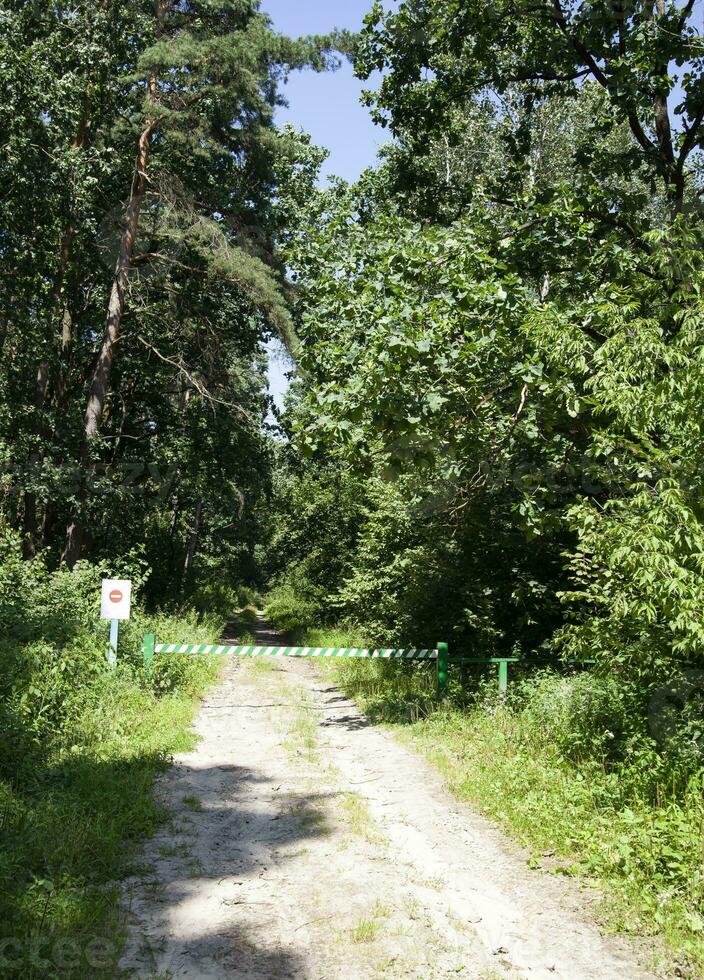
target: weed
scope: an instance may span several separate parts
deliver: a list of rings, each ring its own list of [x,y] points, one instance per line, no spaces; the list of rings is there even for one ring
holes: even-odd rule
[[[316,752],[318,744],[318,726],[317,721],[313,714],[305,692],[302,692],[294,715],[289,728],[289,748],[294,751],[302,751],[312,760],[316,758]]]
[[[356,793],[343,793],[341,806],[346,829],[353,834],[359,836],[372,843],[379,840],[379,832],[363,798]]]
[[[167,858],[171,857],[186,858],[190,853],[190,847],[188,844],[178,843],[173,843],[159,847],[158,852],[160,856]]]
[[[297,802],[287,811],[297,818],[302,828],[322,832],[326,829],[327,819],[325,812],[312,801],[306,800]]]
[[[355,926],[349,930],[348,936],[352,943],[371,943],[377,939],[383,928],[383,921],[389,914],[389,909],[381,903],[377,901],[371,915],[367,917],[360,918]]]
[[[186,869],[189,877],[198,877],[202,875],[203,871],[203,864],[198,858],[192,858],[187,863]]]
[[[203,808],[202,804],[199,798],[194,795],[185,795],[182,801],[187,808],[192,812],[202,812]]]

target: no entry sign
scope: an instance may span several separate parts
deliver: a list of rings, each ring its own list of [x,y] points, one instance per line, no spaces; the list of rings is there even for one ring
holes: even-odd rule
[[[108,580],[102,580],[101,609],[101,619],[116,620],[128,620],[130,616],[131,590],[131,582],[127,580]]]

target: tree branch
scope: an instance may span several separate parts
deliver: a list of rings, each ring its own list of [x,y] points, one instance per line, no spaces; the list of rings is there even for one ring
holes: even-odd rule
[[[608,64],[605,71],[600,67],[584,43],[571,32],[559,0],[552,0],[556,20],[565,37],[569,40],[588,66],[593,76],[609,93],[613,95],[613,86],[608,74]],[[624,107],[631,131],[642,149],[650,154],[657,153],[657,146],[648,138],[636,113],[632,108]]]
[[[683,172],[684,166],[689,155],[695,147],[699,135],[699,130],[704,120],[704,103],[694,117],[690,126],[685,126],[685,137],[679,154],[676,163],[676,171],[680,176]]]
[[[253,427],[258,428],[258,425],[249,413],[240,406],[234,403],[218,398],[210,393],[204,385],[195,378],[178,362],[164,355],[148,342],[141,335],[137,335],[137,339],[148,349],[154,353],[161,361],[175,368],[182,376],[186,378],[193,387],[203,398],[212,403],[221,405],[232,409],[243,417]]]

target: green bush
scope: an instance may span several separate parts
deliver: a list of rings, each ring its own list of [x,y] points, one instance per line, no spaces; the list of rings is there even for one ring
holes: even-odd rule
[[[202,583],[187,594],[187,607],[201,613],[215,613],[223,617],[227,617],[245,601],[245,589],[226,582],[210,580]]]
[[[572,676],[562,676],[546,671],[522,683],[514,694],[515,701],[522,704],[526,719],[530,719],[536,730],[549,737],[551,741],[565,757],[576,761],[592,758],[607,763],[622,760],[643,716],[642,705],[632,690],[619,679],[612,677],[601,678],[589,673]]]
[[[278,628],[288,633],[294,638],[300,637],[303,633],[319,624],[323,618],[324,595],[321,589],[316,590],[308,583],[302,583],[299,576],[292,574],[288,576],[268,594],[265,605],[266,614]]]
[[[119,954],[119,895],[114,882],[128,871],[138,844],[162,819],[152,795],[153,777],[173,752],[191,744],[187,730],[194,700],[217,675],[214,659],[157,655],[152,673],[145,672],[140,644],[146,632],[172,642],[213,642],[221,635],[224,619],[214,612],[146,613],[138,604],[143,575],[139,562],[112,567],[80,563],[72,570],[49,571],[41,559],[22,561],[17,541],[4,532],[0,544],[0,809],[3,834],[0,844],[0,939],[19,941],[19,955],[2,967],[3,976],[29,978],[55,975],[42,961],[66,939],[80,950],[79,961],[70,968],[71,977],[97,975],[83,955],[91,943],[106,941],[110,955],[102,974],[113,971]],[[119,655],[115,671],[107,668],[108,624],[99,620],[100,579],[109,574],[128,575],[136,585],[132,620],[120,624]]]

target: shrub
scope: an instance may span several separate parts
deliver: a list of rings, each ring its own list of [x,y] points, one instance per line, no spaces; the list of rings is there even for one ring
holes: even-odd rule
[[[0,938],[26,939],[27,956],[2,975],[32,978],[48,975],[31,960],[37,941],[50,947],[65,938],[80,944],[104,935],[118,957],[118,894],[113,882],[126,872],[135,844],[154,828],[161,816],[152,795],[152,780],[171,752],[188,744],[187,727],[193,700],[216,675],[213,660],[183,656],[156,657],[152,673],[145,673],[141,651],[142,636],[149,631],[170,642],[212,642],[220,636],[224,619],[215,613],[146,613],[135,599],[132,620],[121,624],[118,663],[113,672],[106,668],[107,624],[99,620],[100,579],[109,574],[130,576],[139,588],[143,580],[139,562],[112,567],[80,563],[72,570],[49,571],[41,558],[23,562],[17,541],[4,531],[0,537],[0,791],[3,837],[0,847]],[[92,975],[84,963],[72,976]]]
[[[269,593],[266,602],[266,614],[280,629],[295,636],[299,636],[307,630],[319,624],[323,618],[324,596],[321,590],[315,590],[312,586],[301,583],[300,577],[290,575]]]

